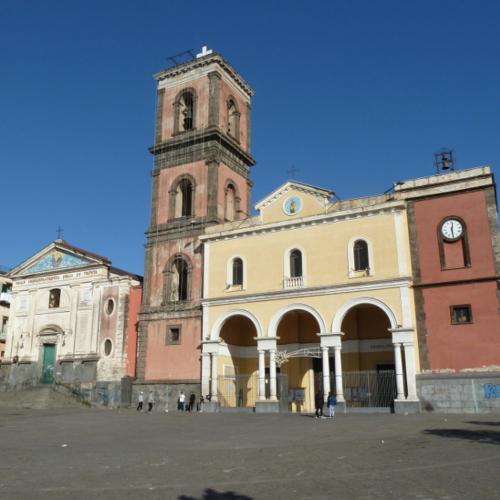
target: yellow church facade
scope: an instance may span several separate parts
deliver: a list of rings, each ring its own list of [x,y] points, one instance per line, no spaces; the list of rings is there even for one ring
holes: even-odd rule
[[[290,180],[257,204],[258,216],[210,227],[202,237],[204,265],[203,290],[202,393],[220,406],[254,408],[258,411],[313,411],[318,394],[325,399],[330,391],[336,394],[337,402],[350,408],[391,407],[401,411],[418,405],[415,376],[419,369],[411,272],[409,239],[405,203],[388,194],[345,201],[333,200],[333,192]]]

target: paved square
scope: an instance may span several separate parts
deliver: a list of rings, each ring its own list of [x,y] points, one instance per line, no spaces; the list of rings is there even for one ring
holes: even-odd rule
[[[318,499],[500,499],[500,415],[338,415],[334,421],[297,415],[138,413],[134,410],[101,410],[73,408],[42,410],[0,409],[1,452],[0,499],[144,499],[265,499],[269,498]]]

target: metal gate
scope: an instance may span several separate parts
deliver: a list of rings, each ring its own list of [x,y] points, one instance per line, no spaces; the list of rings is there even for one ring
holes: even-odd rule
[[[244,374],[220,375],[218,378],[218,387],[217,394],[219,403],[221,407],[242,408],[253,408],[258,398],[258,373]],[[280,411],[288,411],[288,377],[284,374],[277,374],[277,396],[280,403]],[[266,392],[265,397],[269,399],[269,379],[266,377]]]
[[[344,395],[347,408],[392,407],[396,396],[396,385],[395,372],[392,370],[381,370],[377,371],[342,372],[343,377]]]

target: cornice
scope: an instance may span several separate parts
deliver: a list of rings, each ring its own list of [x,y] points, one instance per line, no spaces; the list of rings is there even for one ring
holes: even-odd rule
[[[217,64],[222,69],[231,76],[235,83],[250,97],[254,96],[255,93],[248,83],[241,76],[222,56],[217,53],[213,53],[207,56],[191,60],[163,70],[155,74],[154,77],[158,82],[168,79],[173,79],[194,69],[198,69],[209,66],[213,64]]]
[[[328,223],[332,223],[360,218],[397,212],[406,209],[406,202],[398,200],[368,207],[353,208],[333,213],[315,215],[289,221],[287,220],[271,223],[259,223],[259,217],[254,217],[239,222],[238,226],[245,224],[249,224],[244,227],[238,227],[207,234],[201,235],[198,237],[203,242],[233,239],[238,237],[301,228]]]
[[[392,288],[411,287],[411,277],[400,277],[390,279],[371,281],[367,283],[345,283],[334,285],[283,290],[241,295],[229,298],[225,297],[218,297],[201,299],[202,307],[235,304],[250,302],[256,302],[266,300],[275,300],[285,298],[294,298],[311,297],[354,292],[360,292]]]

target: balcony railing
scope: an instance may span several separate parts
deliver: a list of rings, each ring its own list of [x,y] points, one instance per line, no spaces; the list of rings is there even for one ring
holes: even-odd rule
[[[303,287],[304,285],[304,281],[302,276],[298,276],[300,277],[295,277],[285,278],[283,281],[283,288],[287,289]]]
[[[10,305],[11,301],[11,294],[8,292],[1,292],[0,295],[0,303],[6,303]]]

